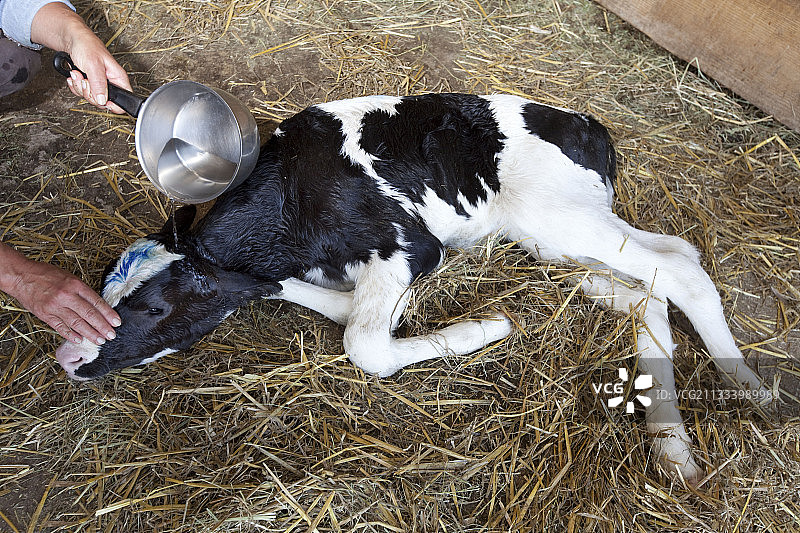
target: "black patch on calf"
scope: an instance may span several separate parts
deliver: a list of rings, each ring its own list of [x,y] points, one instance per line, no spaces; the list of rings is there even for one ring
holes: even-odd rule
[[[264,280],[279,281],[299,274],[299,269],[294,252],[288,248],[292,243],[287,239],[286,212],[283,177],[277,158],[276,138],[274,136],[262,149],[257,165],[251,175],[244,183],[220,196],[211,211],[192,228],[186,240],[199,256],[226,270],[248,273]]]
[[[420,205],[426,187],[431,189],[444,201],[455,208],[458,215],[469,216],[457,199],[460,192],[473,207],[487,199],[486,188],[498,193],[500,186],[495,158],[502,148],[504,136],[499,130],[488,101],[477,96],[458,94],[430,94],[403,98],[392,116],[383,111],[372,111],[363,117],[360,144],[363,149],[378,158],[372,163],[376,173],[413,202]]]
[[[311,269],[319,269],[331,282],[345,281],[347,266],[368,262],[373,253],[386,260],[400,250],[408,253],[412,275],[427,273],[439,264],[443,247],[414,213],[407,212],[397,199],[385,195],[365,169],[342,155],[344,136],[341,122],[334,114],[312,106],[281,123],[280,134],[269,139],[252,174],[243,184],[219,197],[213,210],[191,231],[198,245],[212,254],[221,267],[272,280],[300,277]],[[458,200],[459,192],[472,205],[486,199],[486,190],[499,191],[496,160],[504,141],[487,101],[474,95],[444,94],[402,98],[391,115],[381,111],[367,112],[362,121],[360,141],[363,150],[375,156],[373,168],[388,184],[415,204],[421,202],[427,186],[465,218],[468,214]],[[225,223],[227,219],[236,219],[236,224]]]
[[[408,262],[412,280],[425,275],[436,269],[443,259],[445,251],[444,247],[438,238],[437,238],[424,228],[424,225],[421,220],[418,225],[407,228],[403,238],[408,244],[405,250],[408,255]]]
[[[558,109],[534,103],[529,103],[523,106],[523,117],[526,129],[540,138],[559,147],[563,154],[576,164],[598,173],[606,186],[613,186],[616,178],[616,154],[607,129],[592,117],[587,115]]]
[[[331,114],[312,106],[285,121],[280,126],[283,133],[269,140],[252,175],[240,186],[219,199],[214,209],[220,213],[252,213],[249,217],[236,217],[247,221],[243,238],[240,227],[211,243],[207,234],[226,224],[221,219],[203,228],[202,239],[207,248],[216,252],[225,238],[232,251],[221,260],[222,265],[270,279],[281,280],[291,276],[300,277],[310,269],[319,268],[330,281],[344,281],[346,266],[369,261],[374,251],[385,260],[401,249],[397,227],[407,226],[411,218],[395,200],[382,194],[374,180],[362,168],[341,155],[344,139],[341,122]]]

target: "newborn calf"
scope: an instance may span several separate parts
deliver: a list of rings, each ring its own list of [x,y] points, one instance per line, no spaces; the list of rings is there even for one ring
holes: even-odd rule
[[[284,121],[264,147],[254,172],[243,184],[220,197],[210,212],[190,231],[195,209],[183,207],[172,220],[158,233],[132,243],[104,278],[103,296],[123,318],[115,339],[102,345],[64,343],[57,351],[57,359],[72,379],[92,379],[115,369],[145,363],[190,346],[241,305],[254,298],[277,297],[306,306],[345,326],[344,349],[354,364],[370,373],[387,377],[408,365],[447,354],[468,354],[511,334],[512,324],[504,315],[459,323],[423,336],[397,339],[392,335],[408,300],[410,283],[440,265],[446,246],[467,247],[498,231],[543,261],[562,261],[566,257],[601,266],[581,283],[584,292],[625,313],[637,305],[641,312],[638,335],[641,374],[651,374],[656,386],[649,391],[648,428],[654,435],[654,450],[663,464],[695,483],[703,472],[692,459],[689,439],[678,412],[671,356],[673,347],[667,312],[668,299],[678,306],[692,322],[721,370],[746,389],[760,389],[760,379],[747,367],[729,331],[715,286],[699,264],[696,249],[680,238],[638,231],[611,212],[616,158],[607,130],[591,117],[506,95],[431,94],[411,97],[374,96],[315,105]]]

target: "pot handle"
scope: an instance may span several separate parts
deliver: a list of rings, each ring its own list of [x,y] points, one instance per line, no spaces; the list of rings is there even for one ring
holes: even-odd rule
[[[131,116],[136,118],[145,99],[138,96],[131,92],[112,83],[107,82],[108,96],[108,100],[115,103]],[[66,77],[71,77],[71,71],[75,70],[81,73],[86,79],[86,74],[77,67],[67,53],[59,51],[55,54],[53,62],[56,71]]]

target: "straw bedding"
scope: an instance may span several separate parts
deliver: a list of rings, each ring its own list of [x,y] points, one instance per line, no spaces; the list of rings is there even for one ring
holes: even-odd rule
[[[609,312],[572,290],[586,266],[537,264],[517,249],[492,238],[470,254],[453,251],[437,273],[418,283],[400,334],[419,333],[502,306],[521,326],[510,339],[474,355],[429,361],[382,380],[363,375],[342,356],[341,327],[287,302],[258,302],[240,310],[193,349],[86,384],[71,383],[53,360],[56,335],[0,293],[0,531],[321,531],[642,531],[796,531],[800,529],[800,427],[797,405],[800,275],[799,243],[800,137],[652,44],[618,18],[583,0],[539,2],[473,0],[433,1],[78,0],[76,4],[124,65],[141,94],[179,77],[230,90],[249,106],[266,136],[280,120],[312,103],[365,94],[406,94],[430,91],[507,92],[592,113],[610,128],[620,153],[618,214],[643,229],[680,235],[696,245],[722,296],[732,329],[748,360],[783,396],[779,412],[761,412],[746,402],[705,397],[682,400],[682,411],[708,477],[696,491],[665,475],[652,461],[642,415],[605,408],[591,385],[615,380],[620,365],[635,373],[634,317]],[[134,238],[160,227],[169,208],[140,171],[133,146],[133,120],[99,112],[70,95],[50,72],[26,95],[0,103],[0,236],[30,257],[58,264],[97,286],[102,268]],[[674,312],[678,388],[703,390],[726,389],[687,320]]]

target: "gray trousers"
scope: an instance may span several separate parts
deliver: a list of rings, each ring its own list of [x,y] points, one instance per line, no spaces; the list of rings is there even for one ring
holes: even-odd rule
[[[0,98],[21,90],[32,80],[41,67],[41,61],[40,54],[36,51],[23,47],[4,37],[0,36]]]

